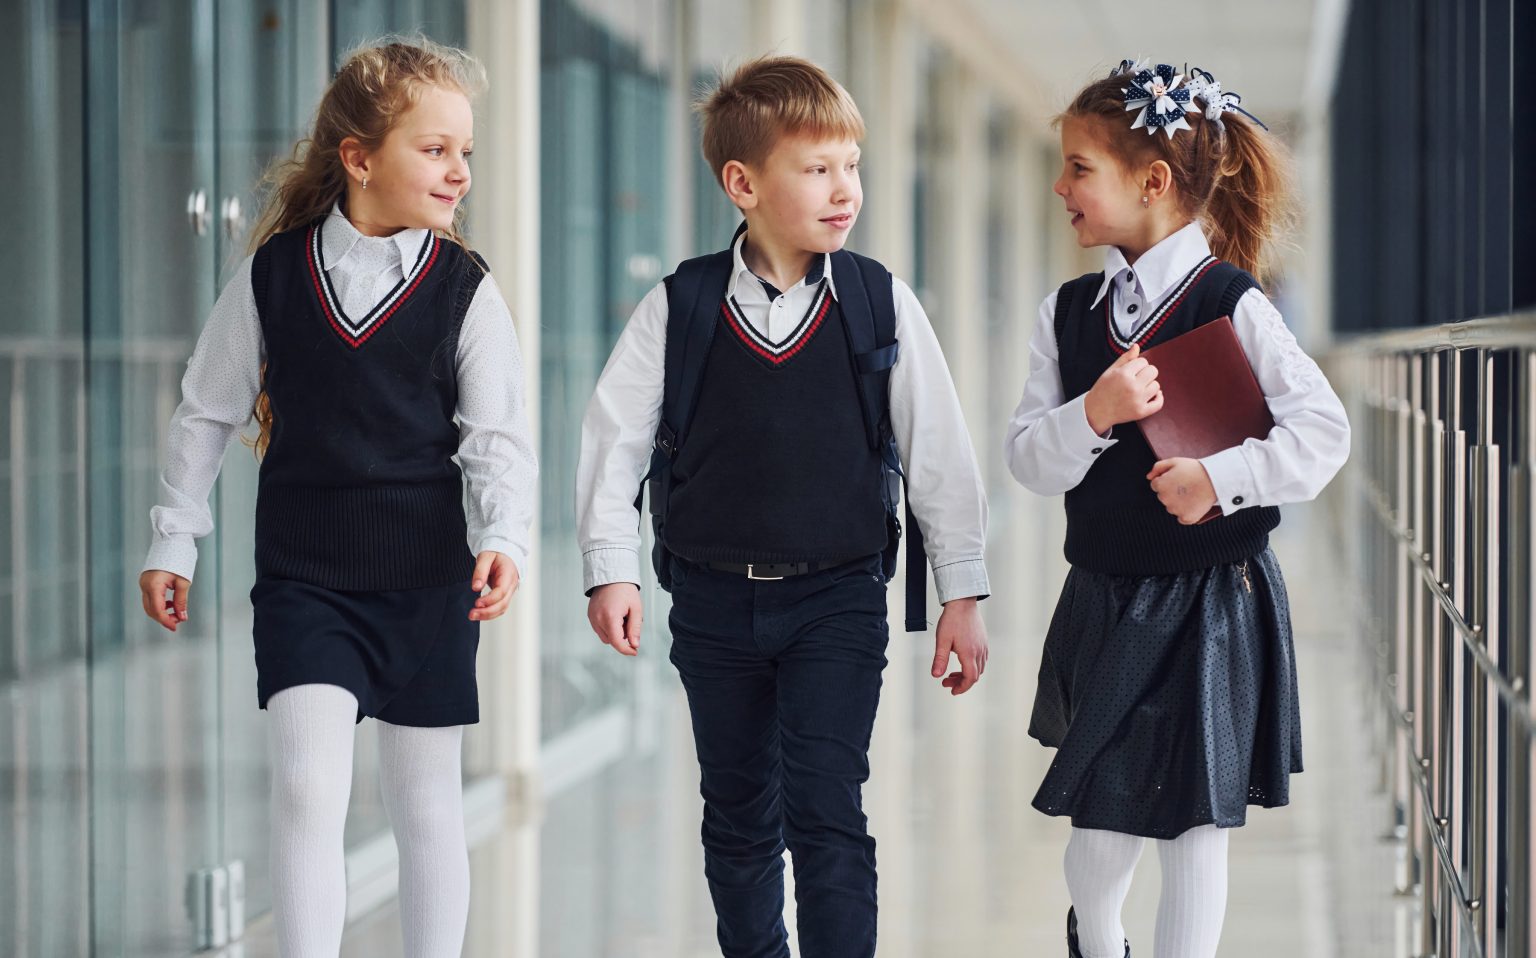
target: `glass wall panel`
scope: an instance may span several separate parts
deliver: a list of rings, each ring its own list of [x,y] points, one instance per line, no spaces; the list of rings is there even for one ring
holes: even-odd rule
[[[264,195],[263,174],[274,159],[290,155],[294,142],[305,133],[330,73],[325,7],[300,0],[222,0],[218,5],[217,39],[218,100],[216,149],[218,194],[218,284],[221,289],[250,251],[251,233]],[[255,916],[270,910],[269,773],[266,714],[257,707],[249,593],[255,580],[253,534],[258,463],[248,445],[235,442],[226,453],[218,484],[215,519],[218,530],[218,672],[221,684],[221,765],[224,782],[222,816],[225,859],[244,864],[247,915]]]
[[[716,84],[722,72],[727,72],[747,58],[764,52],[750,46],[751,7],[749,0],[720,0],[720,2],[693,4],[688,30],[690,44],[689,59],[692,84],[691,96],[700,96]],[[718,178],[704,158],[700,146],[701,127],[698,115],[691,112],[690,135],[685,145],[693,171],[693,217],[689,255],[699,255],[724,248],[742,219],[741,213],[725,195]]]
[[[173,635],[144,617],[135,585],[149,538],[148,512],[155,499],[168,421],[179,397],[178,381],[215,292],[214,71],[213,3],[98,3],[87,7],[86,182],[88,210],[88,464],[89,566],[83,579],[89,607],[93,948],[101,954],[187,954],[195,945],[186,907],[188,875],[220,862],[217,641],[218,532],[203,541],[187,622]]]
[[[585,615],[581,563],[574,523],[573,489],[582,414],[608,353],[635,306],[671,264],[663,263],[669,217],[666,166],[670,153],[666,108],[671,5],[665,0],[634,3],[545,0],[541,7],[542,328],[541,411],[542,554],[539,558],[542,734],[549,741],[633,700],[638,683],[666,662],[655,643],[640,662],[622,659],[592,637]],[[648,637],[663,620],[655,608],[646,609]]]
[[[0,236],[0,281],[7,291],[7,308],[0,312],[0,529],[0,866],[0,942],[10,954],[72,956],[88,953],[90,925],[79,920],[80,903],[88,900],[90,871],[85,603],[80,599],[86,565],[85,511],[83,207],[82,18],[78,3],[35,0],[15,6],[0,37],[0,58],[10,66],[11,89],[0,108],[9,135],[0,145],[0,163],[25,187],[0,194],[0,216],[13,227]]]
[[[542,731],[545,775],[556,788],[542,832],[559,838],[559,850],[546,849],[539,868],[541,955],[678,954],[654,937],[666,930],[669,903],[665,888],[633,888],[621,879],[641,862],[659,860],[657,814],[646,789],[657,764],[647,758],[658,736],[658,686],[672,678],[667,658],[665,594],[653,586],[647,549],[642,556],[641,584],[645,597],[644,653],[637,659],[623,658],[595,639],[586,620],[573,498],[581,419],[607,355],[637,304],[673,265],[664,259],[681,220],[667,188],[681,133],[675,128],[672,74],[674,6],[670,1],[544,0],[541,4],[541,413],[542,551],[539,560]],[[620,791],[637,797],[632,809],[615,816],[610,797]]]
[[[392,34],[422,33],[439,42],[460,46],[466,43],[466,23],[465,4],[460,0],[441,2],[434,0],[331,0],[332,32],[336,53],[341,54],[359,44]]]

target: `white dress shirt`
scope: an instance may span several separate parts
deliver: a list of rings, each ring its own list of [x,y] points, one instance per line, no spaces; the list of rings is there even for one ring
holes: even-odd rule
[[[924,535],[940,602],[990,593],[983,555],[987,512],[985,492],[953,383],[933,328],[909,286],[894,278],[895,332],[901,348],[889,381],[891,422],[907,481],[914,516]],[[668,309],[665,284],[657,284],[637,306],[605,366],[584,416],[576,486],[576,509],[586,591],[611,582],[639,582],[641,537],[634,500],[649,461],[662,406]],[[745,264],[742,253],[745,234],[734,245],[734,266],[727,295],[734,296],[744,318],[756,332],[779,344],[791,335],[810,306],[824,276],[835,299],[830,255],[793,287],[774,297]]]
[[[260,369],[265,357],[260,321],[251,285],[251,257],[246,257],[220,295],[196,345],[182,382],[182,399],[171,420],[158,504],[150,511],[153,539],[144,567],[192,578],[197,559],[196,540],[213,530],[209,496],[227,446],[249,421],[260,387]],[[476,554],[489,549],[509,555],[521,575],[526,573],[537,469],[526,416],[521,358],[511,314],[492,276],[483,277],[463,319],[456,352],[460,438],[457,455],[464,475],[468,546]],[[388,237],[366,237],[356,230],[336,207],[321,229],[325,268],[345,313],[361,317],[394,288],[413,265],[426,237],[426,230],[405,230]]]
[[[1255,506],[1275,506],[1314,499],[1343,465],[1349,453],[1350,430],[1344,408],[1315,362],[1303,352],[1277,310],[1257,287],[1241,297],[1232,315],[1233,326],[1276,423],[1267,439],[1253,439],[1202,459],[1224,515]],[[1004,452],[1011,472],[1022,485],[1040,495],[1057,495],[1078,486],[1101,454],[1117,441],[1096,434],[1087,422],[1085,394],[1067,402],[1062,387],[1054,325],[1057,291],[1043,301],[1029,347],[1029,371],[1022,399],[1008,427]],[[1143,319],[1169,296],[1177,284],[1211,252],[1199,223],[1191,223],[1150,248],[1132,268],[1117,247],[1106,248],[1104,280],[1092,305],[1111,295],[1114,321],[1121,335],[1129,338]]]

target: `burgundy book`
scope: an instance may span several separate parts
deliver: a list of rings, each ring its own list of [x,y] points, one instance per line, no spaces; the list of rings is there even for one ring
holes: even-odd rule
[[[1241,444],[1249,438],[1266,439],[1274,425],[1273,418],[1228,316],[1223,317],[1140,353],[1157,369],[1165,401],[1161,410],[1137,423],[1158,460],[1181,457],[1198,459]],[[1219,506],[1215,506],[1199,522],[1204,523],[1222,514]]]

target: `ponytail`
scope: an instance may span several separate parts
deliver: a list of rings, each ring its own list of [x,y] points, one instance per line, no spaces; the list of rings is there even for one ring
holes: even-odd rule
[[[1274,278],[1273,247],[1294,225],[1292,178],[1288,157],[1278,140],[1240,114],[1229,114],[1224,117],[1223,149],[1219,153],[1217,177],[1201,218],[1214,255],[1250,273],[1266,284]]]

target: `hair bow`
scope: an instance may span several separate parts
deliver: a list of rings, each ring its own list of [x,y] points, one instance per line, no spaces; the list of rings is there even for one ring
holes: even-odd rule
[[[1110,71],[1109,76],[1112,77],[1128,74],[1135,74],[1145,69],[1149,62],[1149,58],[1143,58],[1139,60],[1127,59],[1123,59],[1118,66]]]
[[[1216,80],[1210,72],[1196,67],[1191,73],[1185,86],[1193,96],[1204,104],[1203,115],[1206,120],[1215,124],[1220,131],[1226,131],[1222,116],[1226,112],[1239,112],[1267,131],[1267,126],[1255,116],[1240,106],[1242,97],[1235,93],[1222,91],[1220,82]]]
[[[1167,64],[1158,64],[1153,70],[1141,69],[1135,73],[1131,86],[1122,88],[1126,111],[1140,110],[1131,126],[1132,130],[1145,127],[1150,136],[1160,129],[1171,139],[1176,131],[1192,129],[1185,118],[1186,112],[1196,112],[1189,87],[1182,84],[1184,77]]]

